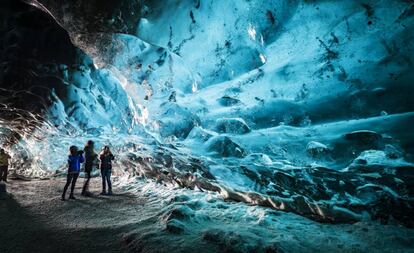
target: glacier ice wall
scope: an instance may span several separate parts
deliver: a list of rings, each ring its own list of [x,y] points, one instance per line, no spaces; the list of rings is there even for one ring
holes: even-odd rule
[[[338,222],[359,220],[369,217],[387,221],[391,216],[406,224],[412,224],[413,186],[413,135],[410,127],[413,120],[412,85],[413,35],[413,3],[406,1],[270,1],[175,1],[106,1],[105,5],[93,1],[26,0],[45,12],[67,31],[69,40],[82,51],[72,46],[63,59],[55,57],[53,65],[41,64],[29,73],[28,82],[18,89],[10,83],[4,90],[15,94],[2,97],[2,131],[18,132],[17,145],[10,145],[11,149],[23,148],[37,165],[36,174],[46,168],[52,172],[63,165],[63,160],[50,160],[43,158],[49,155],[59,157],[74,140],[79,146],[88,138],[96,139],[99,144],[111,143],[120,155],[119,168],[132,176],[140,176],[190,188],[220,192],[224,198],[291,211],[317,220]],[[37,112],[25,104],[26,96],[16,96],[16,90],[27,90],[48,99]],[[2,47],[8,52],[18,48],[35,48],[35,45],[21,45],[28,33],[6,30],[9,37],[17,33],[17,46],[11,38]],[[31,117],[40,117],[32,127],[21,127],[21,120],[27,121]],[[40,93],[35,82],[46,88]],[[16,97],[22,97],[24,102],[16,104]],[[26,71],[29,67],[17,64]]]

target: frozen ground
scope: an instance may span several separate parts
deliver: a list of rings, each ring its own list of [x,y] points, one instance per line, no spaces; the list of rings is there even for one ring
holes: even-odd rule
[[[205,194],[200,192],[165,186],[152,182],[136,181],[133,193],[125,191],[130,184],[120,184],[121,178],[114,178],[117,185],[115,195],[111,197],[96,196],[89,198],[80,197],[75,201],[61,202],[59,198],[64,181],[60,179],[33,181],[12,180],[7,186],[13,198],[0,201],[0,207],[2,235],[0,239],[0,252],[89,252],[94,251],[107,252],[192,252],[196,247],[199,252],[389,252],[414,252],[412,245],[414,238],[414,231],[395,224],[382,225],[377,222],[368,221],[341,225],[329,225],[317,223],[297,215],[275,211],[267,208],[223,201],[213,194]],[[99,193],[98,179],[94,178],[92,190]]]

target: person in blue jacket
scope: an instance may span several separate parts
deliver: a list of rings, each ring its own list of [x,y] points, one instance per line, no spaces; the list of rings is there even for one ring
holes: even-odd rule
[[[70,153],[68,157],[68,168],[67,181],[63,191],[62,198],[63,202],[65,199],[66,191],[70,184],[71,184],[71,190],[70,194],[69,199],[75,199],[74,195],[73,195],[77,179],[79,175],[80,171],[80,164],[84,162],[83,151],[78,151],[78,148],[75,146],[71,146],[70,149]]]

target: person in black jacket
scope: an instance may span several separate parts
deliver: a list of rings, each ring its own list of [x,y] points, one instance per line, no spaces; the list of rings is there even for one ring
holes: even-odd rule
[[[8,172],[9,161],[11,158],[11,156],[7,153],[6,153],[4,149],[0,149],[0,181],[2,181],[7,182],[7,178]]]
[[[102,180],[102,190],[101,194],[104,195],[112,195],[111,172],[112,174],[112,160],[114,160],[114,157],[110,150],[109,146],[105,146],[100,154],[100,158],[101,164],[100,164]],[[106,192],[106,183],[108,186],[108,192]]]
[[[97,165],[98,161],[98,154],[95,152],[94,147],[94,142],[91,140],[89,140],[84,148],[85,164],[84,169],[85,167],[85,175],[86,179],[83,186],[82,193],[83,196],[91,196],[91,194],[89,191],[89,184],[91,176],[91,172],[92,172],[94,166],[99,166]]]

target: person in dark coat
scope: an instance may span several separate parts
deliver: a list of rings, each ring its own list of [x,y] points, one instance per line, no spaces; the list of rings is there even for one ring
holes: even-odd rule
[[[71,146],[70,149],[70,153],[68,157],[68,168],[67,181],[64,187],[62,197],[63,202],[65,199],[66,192],[70,184],[71,184],[71,190],[70,194],[69,199],[75,199],[74,194],[75,185],[80,172],[80,164],[84,162],[83,151],[78,151],[78,148],[75,146]]]
[[[9,161],[11,158],[11,156],[7,153],[6,153],[4,149],[0,149],[0,181],[2,181],[7,182],[7,178],[8,172]]]
[[[91,196],[91,194],[89,191],[89,184],[91,177],[91,173],[93,169],[94,166],[99,166],[97,165],[98,155],[94,149],[94,142],[91,140],[89,140],[84,148],[85,166],[84,164],[85,171],[85,175],[86,179],[83,186],[82,192],[82,196]]]
[[[112,162],[114,159],[114,157],[110,150],[109,146],[105,146],[100,154],[100,160],[101,164],[100,165],[102,180],[102,190],[101,194],[104,195],[112,195],[111,172],[112,174]],[[108,186],[108,192],[106,192],[106,183]]]

